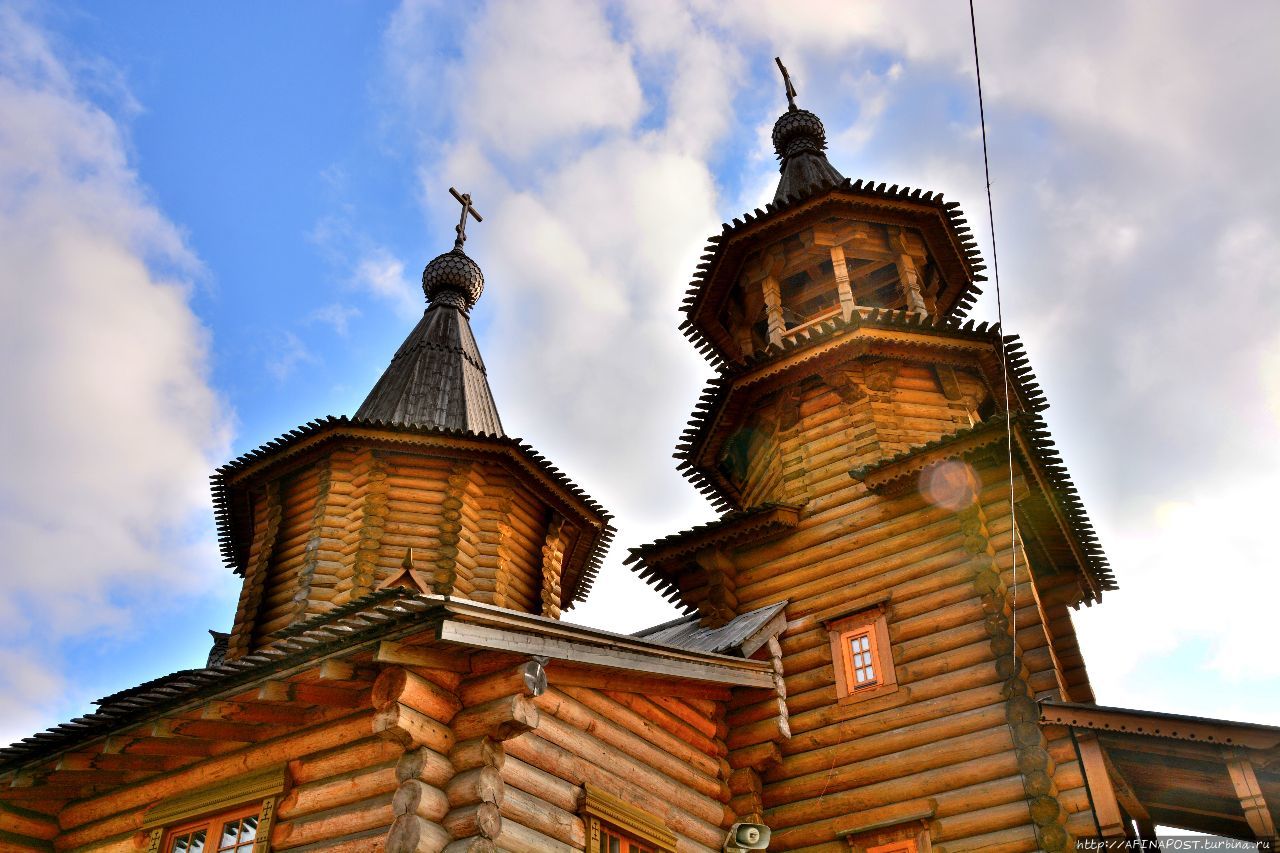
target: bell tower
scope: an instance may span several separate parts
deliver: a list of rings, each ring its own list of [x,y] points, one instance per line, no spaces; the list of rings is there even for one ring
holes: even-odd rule
[[[468,318],[485,288],[482,269],[464,250],[467,219],[482,220],[469,195],[450,190],[463,207],[454,247],[426,264],[421,280],[428,307],[354,416],[316,420],[219,469],[212,479],[223,557],[245,579],[226,656],[233,660],[277,638],[303,620],[329,612],[390,586],[408,586],[419,592],[464,599],[555,618],[586,596],[612,533],[609,515],[529,446],[505,434]]]
[[[744,699],[729,713],[731,764],[757,774],[743,781],[743,803],[774,830],[772,849],[807,848],[844,838],[855,851],[901,842],[904,850],[1070,849],[1073,814],[1088,806],[1069,736],[1034,725],[1036,698],[1093,701],[1068,609],[1098,599],[1115,581],[1039,413],[1046,406],[1018,341],[994,326],[963,319],[983,279],[979,252],[958,206],[931,192],[847,179],[828,162],[822,120],[798,105],[784,68],[789,104],[772,129],[781,174],[773,202],[726,224],[710,241],[683,304],[682,331],[717,369],[676,449],[680,469],[722,512],[720,519],[631,550],[629,564],[709,631],[756,612],[786,621],[773,655],[782,677],[777,695]],[[978,796],[993,811],[991,823],[952,823],[947,811]],[[781,706],[784,723],[767,720]]]

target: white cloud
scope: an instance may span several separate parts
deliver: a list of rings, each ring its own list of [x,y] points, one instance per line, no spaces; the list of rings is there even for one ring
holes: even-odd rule
[[[476,315],[495,317],[482,343],[504,419],[620,513],[622,546],[646,540],[707,514],[699,499],[672,471],[669,452],[706,370],[676,334],[678,296],[717,214],[732,216],[770,196],[777,177],[767,135],[782,98],[770,59],[782,54],[798,84],[801,101],[826,119],[832,160],[844,173],[939,190],[962,202],[979,236],[987,227],[967,13],[963,4],[637,2],[566,14],[572,7],[491,2],[467,29],[461,54],[445,64],[391,57],[395,88],[427,123],[420,150],[425,199],[443,208],[437,187],[466,181],[488,217],[469,249],[485,266],[489,290]],[[1151,619],[1148,600],[1178,617],[1201,599],[1228,611],[1230,596],[1203,598],[1189,580],[1215,554],[1226,586],[1275,596],[1276,583],[1258,539],[1240,529],[1265,527],[1266,483],[1280,481],[1280,462],[1250,450],[1280,444],[1274,415],[1279,207],[1267,140],[1277,138],[1277,113],[1255,102],[1280,76],[1266,36],[1278,7],[1260,3],[1229,17],[1197,5],[1079,4],[1066,7],[984,2],[978,9],[1006,310],[1011,330],[1023,333],[1054,407],[1049,417],[1127,591],[1079,618],[1086,643],[1131,642],[1135,668],[1165,659],[1173,649],[1142,641],[1120,623]],[[1236,678],[1268,644],[1263,620],[1246,604],[1228,629],[1215,633],[1209,665],[1221,678]],[[615,554],[590,604],[577,619],[645,618]],[[409,3],[396,15],[388,45],[426,44],[432,39],[432,7]],[[712,164],[728,142],[745,150],[735,186],[717,185]],[[1121,695],[1122,668],[1099,666],[1100,699]],[[1199,523],[1166,528],[1157,521],[1169,506],[1186,506]],[[610,86],[564,90],[594,72]],[[995,315],[990,293],[977,314]]]
[[[404,264],[385,248],[376,245],[355,261],[351,281],[354,286],[391,305],[400,317],[414,317],[421,313],[426,304],[420,290],[406,275]]]
[[[52,50],[41,32],[8,6],[0,9],[0,240],[0,364],[0,395],[8,415],[0,421],[0,443],[7,455],[0,477],[0,540],[6,543],[6,594],[0,601],[0,624],[6,625],[0,655],[23,665],[0,665],[0,692],[36,713],[62,684],[56,650],[61,641],[108,629],[122,632],[139,617],[138,596],[159,587],[181,596],[211,584],[203,525],[208,513],[207,475],[213,459],[226,453],[230,413],[208,384],[208,333],[189,307],[189,281],[201,268],[176,228],[152,205],[129,165],[120,125],[82,95],[82,83]],[[18,736],[27,722],[0,712],[7,734]]]
[[[361,312],[357,307],[344,305],[340,303],[330,303],[314,310],[308,315],[307,322],[311,324],[320,323],[327,325],[340,337],[348,337],[350,321],[360,316]]]
[[[278,335],[273,352],[266,361],[266,369],[279,383],[289,378],[301,364],[317,363],[318,359],[294,332],[286,330]]]

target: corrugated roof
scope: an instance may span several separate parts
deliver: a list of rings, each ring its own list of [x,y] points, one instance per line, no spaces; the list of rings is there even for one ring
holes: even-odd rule
[[[703,627],[697,614],[679,618],[635,633],[636,637],[685,650],[721,654],[740,652],[741,646],[783,611],[788,602],[783,601],[739,615],[720,628]]]
[[[560,635],[571,633],[598,644],[624,640],[625,636],[544,617],[507,611],[495,606],[419,594],[401,587],[376,591],[325,614],[315,615],[289,628],[277,640],[240,658],[202,669],[184,670],[143,683],[102,699],[97,710],[0,749],[0,774],[209,698],[234,694],[272,674],[308,665],[330,655],[346,653],[363,644],[427,629],[427,618],[455,616],[483,621],[487,618],[517,619],[532,632],[554,629]],[[659,653],[664,647],[695,655],[719,654],[712,650],[681,646],[638,635],[634,638]]]

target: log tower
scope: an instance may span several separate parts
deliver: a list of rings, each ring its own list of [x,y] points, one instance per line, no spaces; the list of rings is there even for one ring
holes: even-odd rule
[[[735,220],[711,239],[683,306],[684,332],[717,369],[677,450],[681,470],[725,513],[720,520],[633,550],[630,561],[641,575],[710,628],[765,606],[784,604],[787,626],[776,649],[788,715],[778,732],[776,695],[739,693],[728,715],[730,764],[754,774],[738,812],[756,814],[775,831],[770,849],[878,849],[989,850],[1069,850],[1074,834],[1092,834],[1094,819],[1068,730],[1039,727],[1036,699],[1093,701],[1067,608],[1096,600],[1115,584],[1038,414],[1044,407],[1016,338],[959,318],[974,300],[983,265],[957,205],[929,192],[847,180],[827,161],[822,121],[793,103],[772,129],[782,173],[773,204]],[[1013,489],[1011,485],[1006,427],[1012,429]],[[1002,371],[1002,345],[1009,361],[1008,395]]]
[[[552,618],[585,597],[612,532],[607,514],[528,446],[505,435],[467,316],[483,292],[484,273],[463,250],[463,225],[454,248],[428,263],[421,282],[429,305],[353,418],[331,418],[305,425],[258,452],[219,469],[213,479],[224,558],[245,579],[227,652],[231,660],[259,648],[302,619],[324,614],[386,586],[406,586],[419,592],[461,598]]]

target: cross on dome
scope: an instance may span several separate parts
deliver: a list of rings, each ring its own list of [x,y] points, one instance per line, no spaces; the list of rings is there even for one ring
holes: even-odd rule
[[[795,100],[797,92],[793,84],[788,71],[779,57],[775,57],[775,61],[782,74],[789,110],[797,110]]]
[[[482,222],[483,218],[474,207],[469,193],[460,193],[454,188],[450,186],[449,191],[462,206],[459,224],[455,228],[457,236],[455,240],[455,249],[461,249],[466,239],[465,229],[468,213],[478,222]]]

